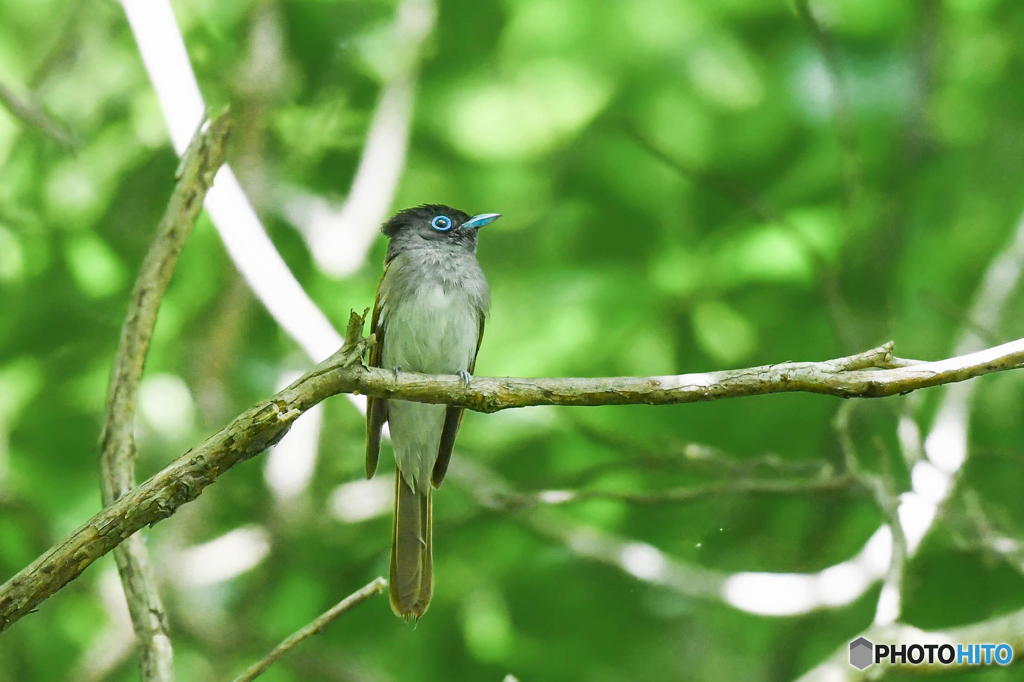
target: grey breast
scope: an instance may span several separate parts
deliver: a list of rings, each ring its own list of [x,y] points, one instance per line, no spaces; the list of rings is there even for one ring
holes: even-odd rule
[[[451,374],[468,369],[476,351],[480,325],[489,303],[489,291],[482,272],[474,256],[461,249],[409,249],[395,257],[382,284],[382,315],[387,330],[381,358],[385,367],[398,367],[410,371]]]
[[[481,321],[486,313],[489,301],[488,287],[474,256],[464,250],[434,249],[410,249],[398,254],[389,266],[381,287],[381,314],[386,328],[381,360],[384,367],[429,373],[452,374],[469,369],[476,351]],[[421,494],[430,487],[429,476],[437,456],[446,406],[393,400],[389,403],[389,423],[398,467],[412,489]]]

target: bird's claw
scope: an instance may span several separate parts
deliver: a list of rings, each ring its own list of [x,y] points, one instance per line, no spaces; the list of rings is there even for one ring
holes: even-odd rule
[[[458,377],[462,380],[463,384],[467,387],[469,386],[472,379],[472,374],[466,370],[462,370],[457,373]]]

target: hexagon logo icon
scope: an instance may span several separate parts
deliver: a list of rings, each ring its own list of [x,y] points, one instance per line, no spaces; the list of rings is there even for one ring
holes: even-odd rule
[[[873,664],[873,643],[863,637],[859,637],[850,643],[849,648],[849,664],[858,669],[862,670]]]

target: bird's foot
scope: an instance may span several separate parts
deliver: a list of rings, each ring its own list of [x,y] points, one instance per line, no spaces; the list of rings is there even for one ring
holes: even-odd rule
[[[469,386],[472,379],[472,374],[466,370],[462,370],[457,373],[458,377],[462,380],[463,384],[467,387]]]
[[[402,368],[399,366],[395,366],[391,368],[391,370],[394,376],[394,379],[397,381],[399,373],[401,372]]]

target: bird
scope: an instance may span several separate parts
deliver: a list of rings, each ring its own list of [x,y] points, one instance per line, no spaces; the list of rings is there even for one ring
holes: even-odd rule
[[[425,204],[400,211],[383,224],[382,231],[389,241],[370,326],[376,340],[369,352],[367,365],[400,371],[458,375],[468,384],[473,373],[490,303],[490,289],[476,256],[479,229],[501,217],[496,213],[470,214],[443,204]],[[391,399],[369,398],[367,412],[366,475],[370,479],[377,469],[383,424],[389,426],[396,464],[389,588],[390,603],[395,615],[407,621],[418,621],[428,609],[433,591],[432,540],[432,491],[444,480],[464,408]]]

